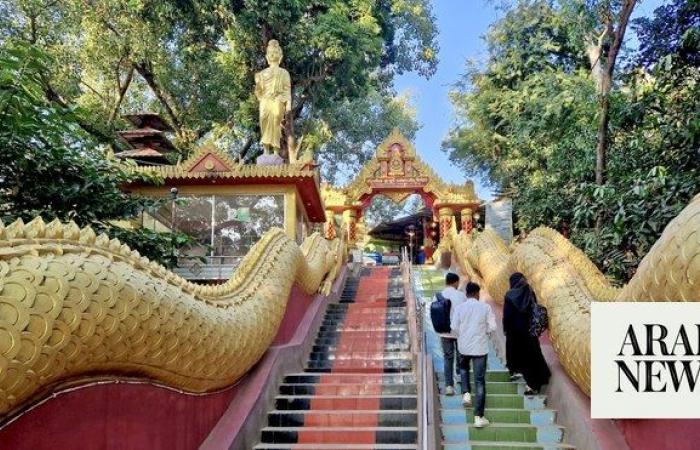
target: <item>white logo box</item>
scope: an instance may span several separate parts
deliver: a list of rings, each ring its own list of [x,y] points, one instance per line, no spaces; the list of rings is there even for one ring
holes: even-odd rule
[[[592,302],[591,307],[591,418],[700,418],[700,302]],[[667,352],[676,355],[663,355],[659,338],[663,334],[662,326],[666,328],[668,335],[660,341],[665,343]],[[651,350],[654,355],[648,355],[647,335],[652,335]],[[636,349],[629,329],[631,324],[638,344]],[[692,391],[689,380],[698,382]],[[632,355],[638,349],[643,355]],[[625,374],[624,366],[630,372]],[[619,356],[622,349],[624,356]],[[665,392],[660,392],[665,385]],[[674,384],[674,368],[676,375]]]

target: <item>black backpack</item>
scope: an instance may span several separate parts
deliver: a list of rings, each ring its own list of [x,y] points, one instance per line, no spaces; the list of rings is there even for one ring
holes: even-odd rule
[[[533,301],[532,306],[532,313],[530,322],[529,326],[529,330],[530,334],[534,337],[539,337],[548,327],[548,313],[547,309],[543,306]]]
[[[436,300],[431,303],[430,308],[430,317],[434,330],[438,333],[451,333],[450,319],[451,301],[447,299],[440,293],[436,293]]]

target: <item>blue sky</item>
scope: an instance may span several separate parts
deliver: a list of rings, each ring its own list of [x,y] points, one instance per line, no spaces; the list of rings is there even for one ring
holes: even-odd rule
[[[432,4],[437,23],[439,50],[439,64],[436,72],[431,79],[426,80],[413,73],[405,74],[397,78],[395,83],[397,91],[401,93],[408,91],[412,96],[414,105],[417,111],[417,118],[422,128],[418,131],[415,141],[416,149],[423,159],[427,162],[447,181],[455,183],[463,183],[466,178],[464,174],[450,163],[445,152],[441,150],[441,144],[453,123],[453,111],[448,96],[449,88],[461,75],[467,59],[483,61],[487,55],[483,38],[489,25],[499,17],[493,2],[482,0],[433,0]],[[637,7],[634,16],[648,15],[658,6],[667,2],[661,0],[643,0]],[[490,189],[484,186],[481,180],[474,179],[478,193],[482,199],[488,199],[491,195]]]

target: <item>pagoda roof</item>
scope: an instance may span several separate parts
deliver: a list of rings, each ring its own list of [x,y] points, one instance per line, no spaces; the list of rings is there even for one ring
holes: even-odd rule
[[[119,136],[131,146],[135,148],[146,147],[156,148],[159,150],[166,152],[175,151],[176,149],[169,139],[165,136],[163,132],[152,128],[146,128],[142,129],[124,130],[118,132]]]
[[[174,131],[172,127],[160,117],[157,113],[147,112],[140,112],[142,113],[137,113],[125,115],[122,116],[137,128],[150,128],[161,131],[167,131],[171,132]]]
[[[168,164],[168,161],[165,155],[159,151],[153,148],[147,147],[142,147],[134,149],[123,151],[115,154],[115,157],[122,159],[128,158],[145,161],[151,163],[164,164]]]

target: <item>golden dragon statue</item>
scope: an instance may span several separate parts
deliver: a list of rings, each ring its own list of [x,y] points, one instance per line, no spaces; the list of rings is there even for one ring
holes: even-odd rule
[[[45,222],[38,218],[26,224],[19,220],[5,227],[0,221],[0,418],[8,416],[62,384],[104,377],[136,377],[190,392],[206,392],[232,385],[257,362],[272,343],[284,314],[293,283],[309,295],[320,289],[327,293],[343,262],[345,244],[340,240],[328,241],[317,234],[310,235],[300,247],[279,229],[270,229],[244,258],[231,279],[220,285],[200,285],[189,282],[142,256],[117,240],[71,223]]]
[[[477,235],[458,234],[454,225],[449,235],[448,244],[462,272],[483,283],[494,300],[502,302],[508,287],[508,277],[515,271],[525,275],[541,303],[549,309],[549,336],[564,369],[582,390],[590,396],[590,304],[595,301],[700,301],[700,195],[697,195],[683,211],[669,223],[658,240],[644,258],[630,282],[622,288],[614,288],[586,255],[555,230],[545,227],[536,228],[521,242],[509,248],[493,230],[487,229]]]

